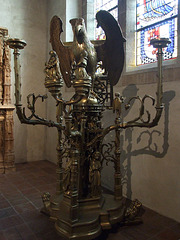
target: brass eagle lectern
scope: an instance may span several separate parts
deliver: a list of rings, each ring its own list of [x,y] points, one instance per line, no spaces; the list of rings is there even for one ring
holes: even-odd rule
[[[44,100],[46,96],[30,94],[28,97],[28,107],[31,112],[31,116],[27,117],[21,103],[21,89],[20,66],[19,60],[20,50],[24,48],[26,44],[25,41],[17,39],[8,39],[7,42],[14,51],[15,75],[15,94],[16,100],[15,104],[18,117],[22,123],[35,125],[39,124],[57,128],[58,134],[57,154],[58,158],[57,165],[57,190],[55,196],[50,196],[47,192],[43,196],[44,207],[43,211],[49,215],[51,220],[55,222],[56,231],[62,236],[68,239],[93,239],[101,234],[103,229],[110,229],[113,224],[126,222],[129,217],[132,221],[136,219],[137,209],[140,204],[136,200],[136,212],[133,208],[127,209],[123,200],[122,191],[120,161],[120,130],[132,127],[140,127],[151,128],[157,125],[163,109],[162,100],[162,50],[169,43],[169,39],[152,39],[151,44],[158,49],[158,78],[156,100],[150,96],[146,95],[142,98],[138,96],[131,98],[126,106],[126,110],[130,105],[132,99],[140,101],[141,106],[138,116],[132,120],[127,122],[122,121],[121,112],[123,97],[117,92],[113,101],[113,86],[117,84],[123,68],[124,60],[124,52],[123,45],[125,41],[120,28],[118,24],[111,14],[105,11],[99,11],[96,16],[98,25],[102,27],[106,36],[106,40],[102,42],[95,41],[93,45],[87,37],[84,21],[82,18],[71,19],[70,22],[72,26],[74,37],[73,43],[69,45],[64,45],[60,38],[62,31],[62,20],[56,16],[52,17],[50,28],[50,40],[53,50],[50,51],[50,58],[45,67],[45,86],[55,99],[57,104],[57,121],[55,122],[39,117],[35,112],[35,104],[38,97]],[[101,172],[104,162],[111,160],[114,164],[114,194],[107,194],[103,193],[101,183]],[[115,119],[114,124],[105,128],[102,127],[102,116],[105,109],[115,112]],[[73,87],[75,92],[72,98],[68,101],[64,100],[61,91],[64,81],[67,87]],[[110,152],[104,150],[107,145],[103,141],[105,136],[111,131],[115,131],[114,147],[111,143]],[[151,99],[156,111],[154,119],[151,119],[149,111],[145,111],[144,103],[147,98]],[[97,73],[98,68],[104,70]],[[145,121],[144,115],[147,116]]]

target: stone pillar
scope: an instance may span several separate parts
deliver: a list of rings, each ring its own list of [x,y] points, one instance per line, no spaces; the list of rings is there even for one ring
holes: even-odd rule
[[[11,77],[10,72],[11,74],[10,57],[10,52],[9,48],[6,44],[6,42],[5,42],[8,37],[8,30],[4,28],[0,28],[0,173],[4,173],[15,170],[14,159],[14,146],[13,125],[14,125],[13,118],[13,113],[14,107],[11,103]]]
[[[0,105],[2,104],[3,96],[3,36],[0,31]]]
[[[8,107],[10,108],[6,108],[5,122],[4,133],[4,167],[5,173],[8,172],[13,171],[15,170],[14,159],[15,161],[14,150],[14,143],[13,128],[14,124],[13,119],[13,112],[14,108]]]
[[[4,173],[4,118],[5,120],[4,116],[4,112],[2,111],[0,111],[0,173]]]
[[[7,105],[11,104],[11,69],[10,62],[11,60],[10,55],[11,57],[10,52],[10,50],[8,46],[4,43],[4,47],[3,62],[3,91],[4,89],[3,94],[3,105]]]

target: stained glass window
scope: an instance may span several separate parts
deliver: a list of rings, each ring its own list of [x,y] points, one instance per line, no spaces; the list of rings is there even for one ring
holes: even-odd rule
[[[154,38],[168,38],[172,41],[165,50],[164,48],[164,59],[172,59],[177,57],[177,26],[178,4],[178,0],[136,0],[137,20],[136,18],[137,38],[136,47],[137,52],[136,57],[137,55],[137,65],[141,65],[157,61],[156,58],[157,49],[154,49],[150,44],[150,40]]]
[[[118,0],[96,0],[95,3],[95,13],[96,13],[100,10],[105,10],[109,12],[113,15],[116,20],[118,20]],[[95,26],[96,31],[95,32],[95,39],[98,40],[103,40],[105,39],[105,35],[101,27],[97,28]],[[97,26],[97,23],[96,24]]]

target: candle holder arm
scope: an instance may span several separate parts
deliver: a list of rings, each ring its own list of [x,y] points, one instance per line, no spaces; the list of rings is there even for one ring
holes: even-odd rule
[[[29,119],[29,117],[26,117],[25,111],[25,107],[22,108],[22,105],[15,105],[16,109],[16,112],[19,119],[21,123],[25,124],[34,125],[45,125],[49,127],[57,127],[55,128],[63,130],[64,128],[64,126],[60,126],[62,125],[58,123],[53,121],[42,118],[41,118],[36,115],[37,116],[36,119]],[[34,115],[32,117],[32,115],[31,113],[32,118]]]
[[[17,114],[19,119],[21,123],[35,125],[45,125],[49,127],[55,127],[59,129],[64,129],[64,127],[59,123],[49,120],[40,117],[36,114],[35,113],[35,104],[37,100],[37,99],[41,98],[43,102],[47,98],[46,95],[42,96],[43,95],[38,95],[36,98],[34,94],[29,94],[27,97],[28,107],[31,112],[31,113],[30,117],[26,117],[25,110],[25,108],[22,108],[21,97],[22,97],[21,92],[21,73],[20,68],[21,68],[19,56],[20,56],[20,50],[25,48],[24,47],[26,46],[26,42],[24,40],[16,39],[17,38],[11,39],[11,38],[6,41],[6,42],[9,46],[11,48],[14,50],[14,61],[15,81],[15,105]],[[32,103],[30,103],[30,97],[32,97]],[[36,119],[31,119],[34,117]]]
[[[28,118],[26,115],[25,111],[25,107],[22,108],[22,105],[15,105],[16,107],[16,111],[19,119],[21,123],[36,125],[45,125],[49,127],[55,127],[62,130],[65,128],[57,122],[52,121],[38,116],[35,112],[35,106],[36,102],[39,98],[42,99],[42,103],[46,98],[47,100],[47,95],[41,95],[35,96],[34,93],[33,94],[29,94],[27,97],[27,106],[30,111],[31,111],[31,114]],[[30,101],[30,98],[32,98],[32,101]],[[36,119],[33,119],[34,118]]]
[[[60,98],[57,96],[53,97],[56,99],[57,103],[58,105],[58,103],[62,103],[64,106],[71,105],[77,103],[81,100],[83,96],[81,95],[79,95],[75,96],[77,95],[73,96],[73,98],[69,101],[63,100],[65,99]]]
[[[121,122],[120,124],[112,125],[102,130],[103,131],[99,134],[87,144],[88,147],[92,146],[97,143],[96,142],[101,140],[102,141],[106,135],[110,132],[114,130],[121,129],[129,128],[130,127],[151,128],[158,125],[158,123],[162,114],[163,106],[161,103],[160,107],[158,107],[156,105],[156,114],[153,120],[150,123],[150,115],[149,111],[146,111],[148,118],[146,121],[143,119],[144,111],[145,113],[144,107],[144,103],[146,98],[148,98],[152,99],[152,103],[154,106],[155,100],[152,96],[146,95],[141,99],[139,96],[131,98],[128,103],[129,104],[133,99],[137,99],[141,102],[141,106],[139,112],[139,116],[133,120],[126,122]],[[140,121],[140,122],[137,121],[141,120]]]

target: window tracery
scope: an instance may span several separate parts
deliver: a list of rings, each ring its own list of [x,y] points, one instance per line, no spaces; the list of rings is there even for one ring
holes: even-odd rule
[[[168,38],[171,40],[171,44],[165,49],[164,54],[164,59],[172,59],[177,57],[177,26],[178,4],[178,0],[136,0],[136,28],[137,32],[136,37],[137,35],[136,42],[136,65],[143,65],[149,63],[156,62],[156,56],[157,50],[153,48],[150,44],[150,40],[154,38]]]
[[[118,0],[95,0],[95,13],[96,13],[100,10],[105,10],[111,13],[116,20],[118,21]],[[103,40],[105,39],[105,35],[101,27],[97,28],[95,27],[96,31],[95,29],[95,39],[98,40]]]

